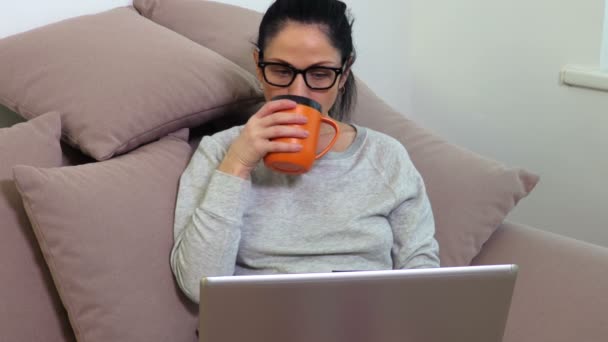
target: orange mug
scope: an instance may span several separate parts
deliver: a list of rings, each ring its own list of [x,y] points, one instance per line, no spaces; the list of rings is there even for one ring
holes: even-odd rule
[[[321,114],[321,105],[317,102],[311,99],[304,97],[292,95],[280,95],[271,99],[274,100],[287,99],[297,102],[296,108],[286,112],[303,115],[307,117],[307,123],[297,126],[302,126],[309,134],[307,138],[282,138],[272,139],[276,141],[301,144],[303,148],[298,152],[280,152],[268,153],[264,158],[265,165],[272,169],[283,173],[292,174],[301,174],[309,171],[312,167],[315,160],[320,158],[328,152],[336,142],[339,136],[340,132],[338,125],[335,121]],[[335,131],[335,135],[326,148],[317,155],[316,150],[319,138],[320,129],[322,121],[332,126]]]

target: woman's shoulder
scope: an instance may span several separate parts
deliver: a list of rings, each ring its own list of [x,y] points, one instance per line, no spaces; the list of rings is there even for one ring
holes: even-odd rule
[[[405,146],[398,140],[384,133],[365,127],[355,126],[356,128],[365,130],[366,137],[366,141],[362,150],[367,160],[372,164],[375,169],[389,179],[413,176],[417,173],[416,169]]]
[[[399,193],[405,194],[409,194],[417,190],[415,186],[421,181],[421,175],[412,161],[406,147],[398,140],[384,133],[369,128],[365,128],[367,135],[367,141],[365,150],[366,158],[383,177],[389,186]]]
[[[382,132],[371,129],[371,128],[355,125],[356,129],[360,131],[365,131],[366,139],[366,146],[369,151],[368,152],[381,157],[391,158],[391,157],[400,159],[404,158],[409,160],[409,154],[405,146],[399,141],[393,137]]]

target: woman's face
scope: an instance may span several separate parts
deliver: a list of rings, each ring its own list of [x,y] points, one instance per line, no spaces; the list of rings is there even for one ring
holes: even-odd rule
[[[268,42],[263,54],[263,62],[273,62],[284,63],[301,70],[314,66],[320,66],[336,68],[341,68],[341,53],[330,42],[326,34],[320,29],[318,25],[301,23],[289,21],[277,35]],[[344,85],[347,75],[339,75],[337,80],[331,88],[324,90],[312,90],[306,84],[302,74],[298,74],[293,82],[287,87],[274,86],[266,82],[261,70],[258,66],[256,75],[263,86],[265,98],[268,101],[276,95],[295,95],[308,97],[322,104],[323,114],[327,115],[336,100],[340,88]],[[257,50],[253,55],[257,66],[259,59]]]

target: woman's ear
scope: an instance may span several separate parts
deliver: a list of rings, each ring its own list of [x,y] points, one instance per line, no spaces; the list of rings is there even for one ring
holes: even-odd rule
[[[343,89],[350,75],[351,71],[350,67],[348,67],[342,74],[340,78],[339,84],[339,88],[340,90]]]
[[[263,83],[263,77],[261,68],[258,66],[259,60],[259,49],[255,48],[253,52],[253,58],[256,70],[256,76],[258,80],[262,85]]]
[[[340,89],[344,88],[345,84],[347,81],[350,74],[350,69],[348,69],[343,72],[341,79],[340,77],[339,87]]]
[[[257,48],[255,49],[254,49],[252,54],[254,61],[254,62],[256,66],[256,68],[259,62],[259,49]]]
[[[345,64],[344,72],[343,72],[339,82],[339,89],[342,89],[347,81],[349,76],[350,76],[352,65],[354,63],[354,59],[352,55]]]

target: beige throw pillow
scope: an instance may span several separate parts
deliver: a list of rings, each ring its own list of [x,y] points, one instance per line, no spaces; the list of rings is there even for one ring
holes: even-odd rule
[[[134,9],[124,7],[93,15],[77,17],[12,36],[0,40],[0,102],[29,120],[53,109],[62,113],[64,139],[97,160],[105,160],[163,136],[180,128],[197,126],[225,113],[242,111],[252,102],[257,102],[261,97],[256,78],[220,55],[139,15]]]
[[[152,341],[194,342],[197,323],[197,308],[181,292],[175,282],[170,268],[169,257],[173,242],[173,218],[179,178],[191,156],[191,150],[182,131],[181,136],[170,136],[144,146],[127,154],[105,161],[76,166],[46,169],[18,165],[14,170],[15,180],[43,253],[68,314],[74,331],[79,342],[106,342],[111,341],[130,342]]]
[[[61,133],[61,121],[58,113],[48,113],[28,122],[17,124],[9,128],[0,128],[0,299],[0,341],[45,341],[52,342],[73,341],[74,337],[68,322],[66,315],[38,246],[18,192],[12,177],[12,168],[19,163],[36,167],[56,167],[61,165],[62,153],[59,141]]]

